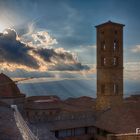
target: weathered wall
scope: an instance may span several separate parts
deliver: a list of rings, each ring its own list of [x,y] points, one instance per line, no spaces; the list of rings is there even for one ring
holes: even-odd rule
[[[114,106],[119,105],[122,103],[123,95],[123,26],[119,24],[114,24],[110,22],[109,22],[105,24],[97,27],[97,92],[96,109],[99,110],[103,110],[109,108],[113,105]]]

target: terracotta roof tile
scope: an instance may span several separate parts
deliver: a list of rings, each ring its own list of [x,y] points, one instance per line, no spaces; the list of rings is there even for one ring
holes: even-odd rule
[[[19,89],[15,83],[14,84],[14,80],[13,82],[9,77],[2,73],[0,75],[0,97],[5,98],[9,97],[13,97],[24,96],[24,94],[21,94]]]
[[[139,128],[140,126],[140,103],[138,102],[128,102],[130,103],[125,103],[121,106],[117,107],[114,107],[100,114],[97,119],[95,126],[96,126],[102,129],[106,130],[110,132],[117,133],[130,133],[135,132],[136,128]]]
[[[0,139],[3,140],[22,140],[22,137],[17,126],[16,125],[13,112],[11,108],[4,106],[0,106]]]

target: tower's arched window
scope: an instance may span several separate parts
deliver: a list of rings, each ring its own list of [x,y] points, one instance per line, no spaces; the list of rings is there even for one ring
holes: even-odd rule
[[[103,51],[107,50],[106,49],[105,41],[102,41],[101,44],[101,50]]]
[[[119,50],[118,49],[118,44],[117,40],[114,40],[113,49],[115,51]]]
[[[104,66],[106,65],[106,58],[105,57],[101,57],[101,65]]]
[[[113,59],[113,65],[116,66],[118,65],[118,59],[119,58],[115,57]]]
[[[104,58],[104,65],[106,65],[106,58]]]
[[[106,65],[106,58],[104,56],[103,61],[104,65]]]
[[[115,95],[116,94],[118,93],[118,86],[115,82],[113,85],[113,89]]]

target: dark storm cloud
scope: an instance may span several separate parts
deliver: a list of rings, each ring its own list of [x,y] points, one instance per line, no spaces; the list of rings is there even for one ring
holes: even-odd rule
[[[32,56],[28,54],[28,52],[30,49],[29,47],[17,40],[16,39],[17,36],[15,31],[10,29],[7,29],[3,32],[5,33],[1,33],[0,38],[0,61],[1,63],[4,62],[15,64],[19,64],[22,65],[36,69],[39,67],[36,61]]]
[[[8,64],[7,68],[9,65],[12,69],[12,65],[16,65],[18,70],[18,66],[22,66],[23,70],[24,68],[24,66],[28,67],[34,70],[42,70],[42,66],[44,71],[44,64],[45,66],[45,70],[63,70],[63,71],[67,70],[71,70],[71,71],[75,70],[79,71],[80,70],[89,69],[88,66],[84,66],[80,63],[77,60],[74,54],[71,53],[67,51],[62,48],[54,49],[56,48],[44,48],[29,46],[19,40],[18,41],[18,37],[15,31],[11,29],[7,29],[2,33],[0,35],[0,63],[3,67],[4,62]],[[43,35],[41,38],[38,39],[44,39]],[[27,68],[25,69],[28,70]],[[42,62],[43,60],[43,64]]]
[[[53,61],[51,59],[58,61],[62,61],[60,60],[65,61],[73,61],[74,63],[75,59],[74,56],[70,53],[62,51],[57,52],[57,51],[53,49],[41,48],[43,49],[34,50],[34,52],[40,56],[40,57],[44,59],[44,61],[51,62]]]
[[[54,65],[56,66],[52,66],[48,69],[51,71],[55,70],[64,71],[74,71],[85,70],[89,70],[90,68],[86,65],[82,65],[81,63],[77,63],[69,64],[60,63],[58,64]]]
[[[54,62],[58,62],[54,64],[56,65],[54,65],[49,67],[48,69],[51,70],[69,71],[74,71],[85,70],[89,70],[89,67],[78,62],[77,61],[74,55],[68,52],[62,51],[64,50],[58,51],[54,49],[45,49],[47,48],[43,49],[35,50],[33,51],[42,58],[44,59],[44,61],[52,63]],[[65,63],[66,62],[68,63]]]

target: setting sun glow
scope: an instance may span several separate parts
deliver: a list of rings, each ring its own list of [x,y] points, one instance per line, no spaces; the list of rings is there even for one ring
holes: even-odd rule
[[[6,29],[10,27],[8,23],[4,22],[1,22],[0,20],[0,32],[2,32]]]

